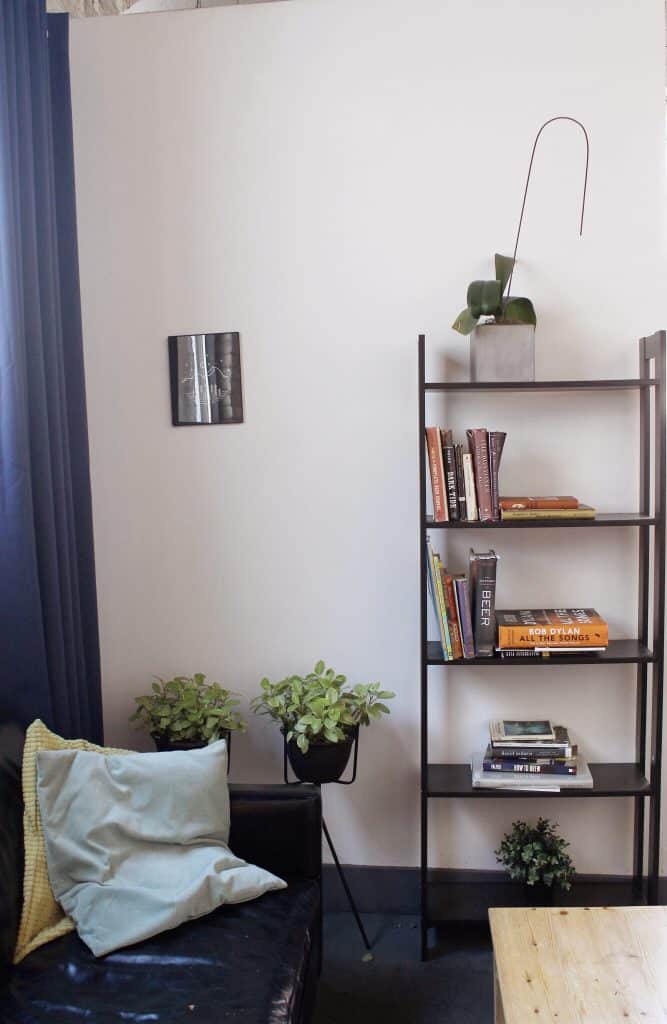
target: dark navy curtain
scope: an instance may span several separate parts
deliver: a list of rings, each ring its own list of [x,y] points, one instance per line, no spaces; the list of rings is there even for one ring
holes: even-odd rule
[[[45,0],[0,0],[0,713],[27,723],[38,717],[66,737],[82,736],[98,742],[102,737],[99,655],[77,252],[68,49],[68,16],[45,14]]]

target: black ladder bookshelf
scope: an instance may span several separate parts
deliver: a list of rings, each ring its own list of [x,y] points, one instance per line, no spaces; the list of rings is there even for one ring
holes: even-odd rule
[[[429,801],[433,799],[528,799],[626,797],[634,799],[633,872],[631,887],[625,887],[634,902],[657,903],[659,867],[664,657],[665,581],[665,455],[666,335],[664,331],[639,340],[639,377],[626,379],[486,383],[430,382],[425,379],[425,335],[418,336],[419,397],[421,685],[421,957],[427,959],[429,928],[459,920],[486,918],[486,901],[478,885],[442,882],[431,875],[428,862]],[[440,643],[428,639],[428,616],[426,538],[429,531],[463,529],[486,531],[512,529],[589,529],[613,526],[638,529],[638,604],[637,637],[611,640],[607,651],[597,657],[568,657],[567,665],[603,666],[613,664],[636,665],[635,762],[590,764],[594,789],[564,789],[558,792],[473,789],[469,764],[437,764],[429,762],[429,669],[435,665],[458,671],[467,668],[534,668],[567,667],[553,659],[517,661],[489,658],[444,662]],[[595,520],[536,520],[489,523],[451,522],[435,523],[427,515],[428,472],[424,455],[427,395],[432,392],[526,392],[577,390],[637,391],[639,407],[639,480],[638,511],[598,515]],[[514,885],[503,883],[488,887],[492,905],[508,905],[518,897]],[[570,901],[593,905],[596,901],[595,886],[575,884]],[[608,891],[600,887],[602,902],[608,902]]]

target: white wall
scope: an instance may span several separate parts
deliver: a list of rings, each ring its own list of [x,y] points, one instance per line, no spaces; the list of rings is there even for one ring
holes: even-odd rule
[[[663,14],[661,0],[634,2],[485,0],[298,0],[203,11],[82,21],[72,25],[72,63],[80,250],[107,741],[142,744],[126,723],[133,699],[155,675],[203,671],[250,696],[261,676],[306,670],[321,656],[356,681],[378,679],[397,692],[392,718],[363,733],[358,784],[325,792],[327,817],[345,862],[410,865],[418,859],[418,463],[416,337],[427,332],[432,374],[465,371],[467,342],[449,329],[471,279],[490,274],[494,250],[511,251],[530,148],[538,124],[555,113],[573,113],[589,127],[592,149],[585,233],[577,237],[583,146],[572,126],[552,126],[537,156],[515,286],[538,307],[538,375],[544,377],[635,375],[638,337],[664,326]],[[481,423],[509,431],[504,468],[504,491],[574,493],[603,510],[632,509],[636,485],[636,395],[618,394],[454,400],[430,407],[429,419],[461,429]],[[432,759],[464,759],[485,741],[487,718],[497,714],[546,714],[567,724],[591,760],[633,759],[633,671],[620,666],[598,672],[553,667],[547,671],[432,671]],[[501,561],[498,604],[592,604],[607,616],[616,636],[634,632],[636,538],[631,531],[562,531],[494,535]],[[246,409],[245,425],[207,430],[171,428],[165,339],[169,334],[212,330],[241,331]],[[437,804],[431,818],[433,863],[490,868],[502,829],[528,806],[514,802]],[[581,871],[627,872],[630,866],[631,801],[556,802],[548,806],[571,839]],[[279,780],[282,741],[263,718],[235,745],[233,773],[238,780]],[[485,549],[490,535],[466,534],[443,549],[450,565],[463,568],[469,542]]]

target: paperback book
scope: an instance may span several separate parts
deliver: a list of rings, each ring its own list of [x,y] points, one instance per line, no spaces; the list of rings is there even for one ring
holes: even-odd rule
[[[561,648],[606,648],[608,644],[608,625],[593,608],[561,608],[549,609],[500,610],[496,612],[497,629],[497,644],[500,649],[540,648],[544,649]]]

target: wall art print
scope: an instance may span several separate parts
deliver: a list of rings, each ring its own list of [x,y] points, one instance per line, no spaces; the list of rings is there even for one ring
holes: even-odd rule
[[[237,424],[243,422],[243,409],[240,346],[240,338],[237,332],[212,333],[170,336],[168,340],[169,350],[172,408],[172,421],[174,426]]]

